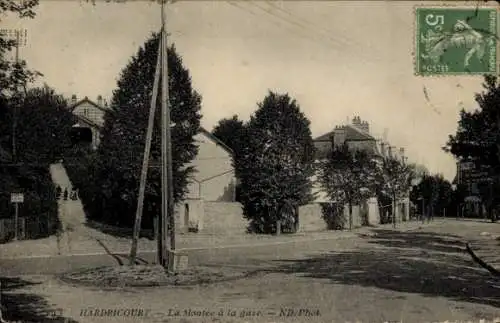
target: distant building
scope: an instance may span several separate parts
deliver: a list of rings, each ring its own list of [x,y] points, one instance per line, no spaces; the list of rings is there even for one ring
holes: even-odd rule
[[[483,209],[483,203],[479,189],[479,184],[488,180],[489,176],[486,170],[478,168],[473,161],[457,161],[457,174],[453,182],[455,184],[465,190],[465,197],[462,212],[475,216],[482,216],[484,212]]]
[[[314,144],[317,152],[316,159],[324,159],[330,151],[335,147],[343,146],[346,143],[350,149],[361,149],[371,153],[378,154],[377,141],[369,132],[369,123],[361,120],[360,117],[354,117],[351,124],[339,126],[336,126],[333,130],[314,139]]]
[[[71,112],[78,118],[78,126],[84,128],[89,128],[92,133],[92,140],[91,145],[94,150],[98,147],[100,140],[100,131],[104,123],[104,115],[109,109],[106,102],[102,100],[102,96],[98,95],[96,103],[86,97],[78,102],[76,95],[72,95],[70,108]]]
[[[315,159],[319,161],[327,157],[328,153],[332,151],[334,148],[339,147],[345,144],[352,150],[364,150],[376,159],[391,157],[399,159],[405,163],[406,159],[404,148],[398,150],[387,142],[374,138],[370,133],[369,123],[362,120],[359,116],[355,116],[352,120],[351,124],[336,126],[333,130],[318,137],[313,140],[316,151]],[[408,197],[397,202],[398,214],[399,219],[408,219],[409,211],[409,191]],[[313,192],[316,196],[316,202],[327,202],[328,199],[317,181],[316,176],[312,177],[313,185]],[[372,224],[376,224],[376,220],[380,215],[375,216],[367,215],[373,219],[368,221]],[[389,206],[379,205],[383,213],[391,207]],[[378,203],[374,196],[371,200],[372,203]]]

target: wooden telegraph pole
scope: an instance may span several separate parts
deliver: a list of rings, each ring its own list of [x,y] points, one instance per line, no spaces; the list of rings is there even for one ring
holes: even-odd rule
[[[140,181],[138,203],[136,211],[132,244],[130,255],[130,264],[134,266],[137,252],[137,246],[140,233],[143,210],[145,191],[148,171],[149,165],[150,151],[154,125],[155,115],[161,67],[162,43],[160,38],[158,49],[158,53],[153,86],[150,109],[149,113],[148,126],[146,136],[146,140],[144,152],[142,168]]]
[[[161,161],[162,169],[161,173],[162,179],[161,183],[162,187],[162,222],[160,226],[162,244],[163,248],[161,261],[163,266],[168,268],[169,271],[175,271],[174,265],[175,235],[175,220],[173,212],[173,180],[172,176],[171,135],[170,129],[171,125],[169,103],[168,59],[167,54],[168,45],[167,41],[166,18],[166,1],[162,0],[161,10],[162,16],[162,86],[161,105],[162,109],[161,154]],[[170,240],[167,239],[167,234],[170,235]]]
[[[156,67],[146,139],[140,182],[138,202],[134,227],[134,233],[130,255],[130,265],[134,265],[137,252],[137,245],[141,224],[148,167],[154,122],[154,117],[156,106],[161,71],[161,190],[162,208],[161,215],[158,222],[158,260],[161,265],[168,268],[169,271],[175,271],[174,265],[175,237],[175,223],[173,197],[173,189],[171,136],[170,129],[171,125],[169,103],[167,42],[166,19],[166,1],[162,0],[161,7],[161,17],[162,25],[160,37],[157,63]]]

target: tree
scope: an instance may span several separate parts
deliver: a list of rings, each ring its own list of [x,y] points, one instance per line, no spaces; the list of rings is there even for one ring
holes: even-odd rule
[[[5,54],[13,49],[15,45],[15,40],[11,39],[7,39],[6,35],[0,35],[0,97],[5,98],[9,98],[21,88],[26,89],[26,85],[41,73],[28,70],[25,61],[14,62],[10,62],[5,59]],[[11,0],[0,0],[0,15],[11,14],[19,15],[19,18],[35,18],[35,13],[34,9],[38,4],[39,0],[27,0],[23,1]]]
[[[258,103],[258,109],[251,118],[247,126],[249,135],[245,146],[240,156],[235,162],[236,171],[239,177],[244,215],[250,222],[250,230],[265,233],[275,232],[280,235],[282,222],[286,228],[294,225],[297,229],[297,217],[290,219],[285,211],[290,209],[297,210],[300,205],[305,204],[311,199],[311,183],[309,179],[313,173],[313,143],[310,128],[310,122],[300,110],[298,103],[287,94],[278,94],[270,91],[262,102]]]
[[[469,112],[462,110],[460,112],[460,117],[455,135],[450,135],[448,141],[443,149],[453,155],[460,161],[470,161],[474,162],[476,168],[487,173],[486,183],[480,185],[484,187],[480,191],[481,196],[486,203],[490,217],[494,222],[493,210],[498,204],[493,201],[493,196],[497,196],[500,192],[500,86],[498,78],[494,76],[486,76],[483,86],[485,90],[481,93],[476,94],[475,98],[479,107],[473,111]]]
[[[412,181],[414,178],[414,166],[406,163],[394,157],[387,157],[379,158],[377,165],[378,165],[376,175],[376,182],[378,186],[377,191],[389,197],[392,202],[392,218],[393,226],[396,227],[396,220],[397,202],[403,198],[409,197],[410,190],[412,186]]]
[[[457,130],[455,135],[450,135],[448,141],[443,149],[461,160],[474,160],[476,164],[490,167],[493,172],[498,173],[500,169],[499,156],[500,158],[500,86],[496,77],[490,76],[485,76],[485,82],[483,85],[486,91],[475,95],[479,108],[469,112],[462,109],[460,112],[460,117]]]
[[[67,103],[63,96],[58,94],[46,84],[43,88],[35,88],[28,90],[23,100],[23,105],[18,114],[18,121],[16,141],[18,148],[17,156],[19,161],[45,163],[49,164],[61,158],[70,145],[70,134],[71,128],[75,121],[75,118],[67,108]]]
[[[352,210],[354,205],[359,203],[373,192],[375,176],[375,164],[371,156],[366,152],[362,150],[357,150],[351,151],[346,143],[343,146],[334,148],[328,155],[325,161],[322,161],[319,166],[319,175],[318,177],[322,187],[330,198],[332,202],[342,205],[348,205],[349,213],[349,230],[352,230],[353,220]]]
[[[413,187],[410,195],[412,202],[418,205],[422,203],[428,207],[431,213],[431,216],[434,216],[435,212],[442,214],[444,210],[448,209],[452,202],[453,192],[450,182],[445,179],[441,174],[430,175],[426,174],[417,185]]]
[[[158,50],[159,34],[155,33],[145,43],[124,69],[118,81],[118,87],[114,92],[110,107],[111,111],[106,113],[101,142],[98,150],[95,174],[97,192],[93,202],[98,216],[104,221],[127,226],[133,226],[137,201],[140,173],[144,148],[148,117]],[[197,148],[193,136],[198,133],[200,125],[201,96],[192,87],[189,72],[183,65],[181,58],[176,51],[175,46],[168,48],[169,87],[172,128],[171,134],[172,144],[173,178],[174,185],[173,190],[175,203],[180,201],[185,195],[189,177],[195,169],[186,165],[197,155]],[[149,171],[145,199],[144,223],[152,226],[152,217],[159,214],[161,209],[161,176],[159,167],[152,167]],[[160,120],[161,114],[157,112],[150,157],[158,164],[161,154],[161,136]],[[160,99],[156,111],[160,111]]]
[[[235,155],[238,155],[240,150],[246,145],[245,130],[245,125],[243,121],[239,120],[237,115],[235,115],[231,118],[227,118],[221,119],[213,129],[212,134],[219,139],[231,149]]]

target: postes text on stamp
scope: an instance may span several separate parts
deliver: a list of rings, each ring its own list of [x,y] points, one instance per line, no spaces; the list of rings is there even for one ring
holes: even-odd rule
[[[416,9],[416,43],[415,62],[416,74],[425,76],[434,75],[446,75],[497,74],[497,8],[492,8],[422,7]]]

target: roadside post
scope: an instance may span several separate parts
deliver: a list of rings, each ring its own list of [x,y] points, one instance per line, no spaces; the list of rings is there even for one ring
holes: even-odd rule
[[[18,235],[19,227],[18,229],[19,211],[19,204],[24,202],[24,194],[22,193],[11,193],[11,201],[14,205],[15,210],[14,225],[14,240],[18,240]]]

